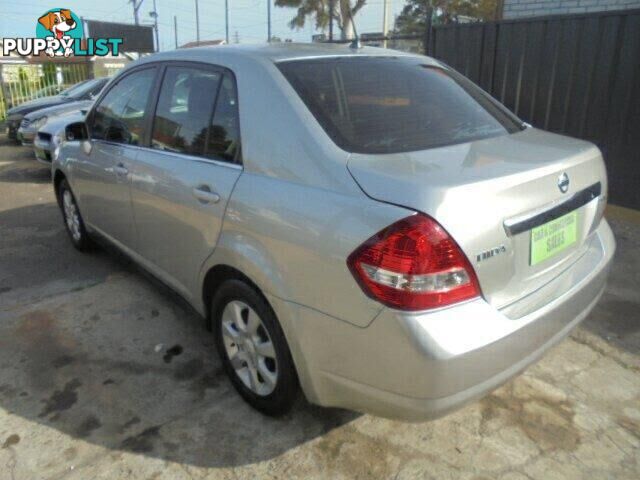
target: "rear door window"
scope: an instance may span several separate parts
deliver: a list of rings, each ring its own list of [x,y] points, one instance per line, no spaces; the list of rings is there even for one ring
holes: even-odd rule
[[[237,93],[234,80],[229,73],[225,73],[220,88],[212,121],[206,152],[207,157],[213,159],[232,162],[239,161],[240,137]]]
[[[419,64],[415,61],[396,57],[363,57],[359,58],[333,58],[279,62],[279,68],[323,128],[336,144],[345,150],[357,153],[393,153],[415,151],[502,135],[520,130],[519,121],[462,76],[439,67]]]

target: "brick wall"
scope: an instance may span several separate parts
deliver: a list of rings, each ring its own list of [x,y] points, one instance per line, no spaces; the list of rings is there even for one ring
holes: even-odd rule
[[[640,0],[503,0],[504,4],[503,18],[507,19],[512,18],[575,13],[581,13],[597,11],[630,9],[635,8],[640,8]]]

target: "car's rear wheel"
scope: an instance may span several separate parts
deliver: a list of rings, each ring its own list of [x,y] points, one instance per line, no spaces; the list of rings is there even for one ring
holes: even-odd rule
[[[289,349],[282,331],[274,312],[259,292],[252,286],[241,280],[234,279],[225,282],[218,289],[213,299],[211,311],[217,348],[225,370],[237,391],[252,406],[265,414],[274,416],[286,413],[294,404],[299,390],[297,377]]]
[[[85,228],[84,222],[79,209],[75,198],[66,180],[62,180],[59,185],[58,190],[59,202],[66,229],[73,244],[78,250],[85,250],[90,247],[91,241]]]

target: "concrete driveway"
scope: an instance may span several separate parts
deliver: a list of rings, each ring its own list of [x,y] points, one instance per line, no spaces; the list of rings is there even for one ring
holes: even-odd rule
[[[35,162],[29,149],[11,146],[0,136],[0,480],[43,479],[213,479],[224,478],[499,479],[640,479],[640,224],[635,213],[612,209],[609,215],[620,246],[608,291],[582,327],[528,371],[487,397],[441,420],[420,424],[406,424],[346,411],[321,409],[301,402],[289,416],[274,421],[253,411],[233,392],[213,351],[213,343],[202,322],[182,302],[123,259],[100,250],[84,255],[74,250],[67,239],[53,197],[47,168]]]

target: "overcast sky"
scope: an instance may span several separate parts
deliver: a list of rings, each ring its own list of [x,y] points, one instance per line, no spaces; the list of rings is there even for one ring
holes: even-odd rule
[[[66,0],[54,1],[26,0],[22,1],[0,0],[0,36],[7,37],[34,36],[37,18],[51,8],[67,8],[83,18],[118,22],[133,22],[133,9],[128,0]],[[229,0],[229,27],[231,44],[235,39],[235,32],[238,32],[240,43],[253,43],[267,41],[267,0]],[[196,39],[195,0],[156,0],[159,18],[160,46],[161,50],[174,49],[173,17],[177,15],[178,25],[178,42],[182,44]],[[225,33],[224,0],[199,0],[200,26],[200,40],[217,39],[224,39]],[[309,42],[315,31],[309,21],[303,30],[292,30],[286,25],[295,13],[294,9],[275,7],[272,2],[272,34],[283,39],[290,38],[294,41]],[[381,32],[382,26],[383,0],[369,0],[366,5],[355,17],[358,32]],[[139,12],[141,22],[152,23],[149,13],[153,8],[153,0],[144,0]],[[405,0],[391,0],[390,28],[394,17],[403,7]]]

